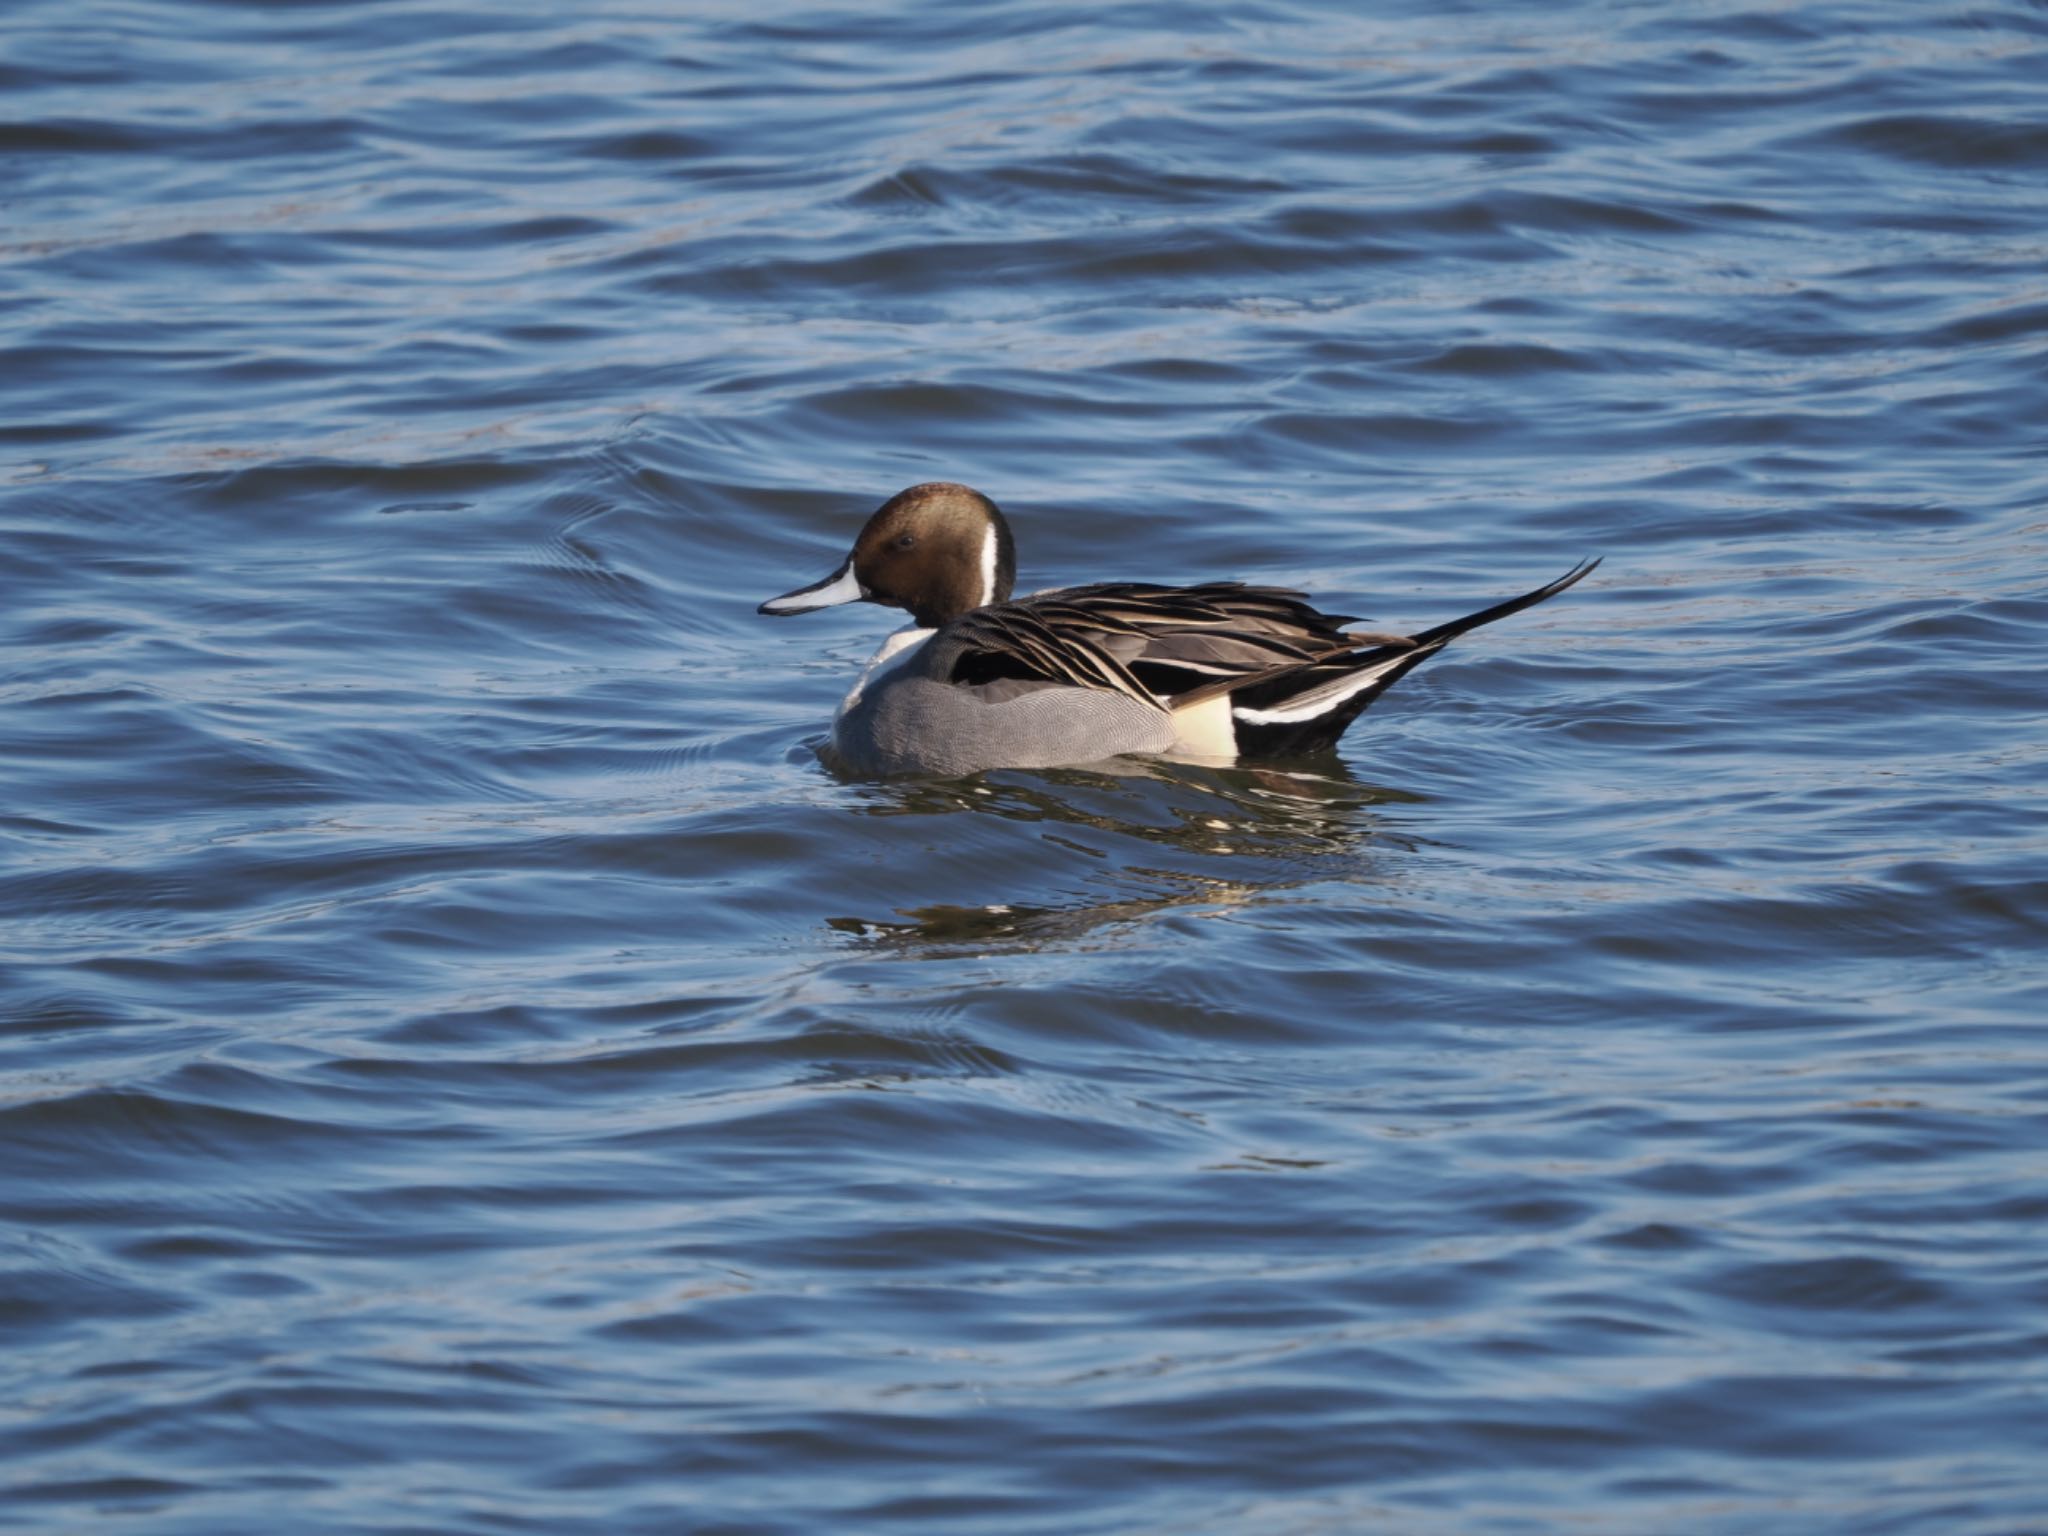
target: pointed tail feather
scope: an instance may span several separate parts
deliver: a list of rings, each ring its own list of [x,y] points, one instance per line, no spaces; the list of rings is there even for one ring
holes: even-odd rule
[[[1600,565],[1601,559],[1597,557],[1582,562],[1557,580],[1528,593],[1414,635],[1412,639],[1418,647],[1452,639],[1469,631],[1534,606],[1562,592],[1587,576]]]
[[[1344,673],[1293,693],[1255,686],[1235,695],[1233,714],[1242,754],[1257,756],[1285,754],[1329,748],[1370,704],[1402,677],[1464,633],[1540,603],[1579,582],[1601,563],[1597,557],[1579,564],[1562,577],[1538,589],[1417,634],[1404,643],[1362,649],[1343,659]]]

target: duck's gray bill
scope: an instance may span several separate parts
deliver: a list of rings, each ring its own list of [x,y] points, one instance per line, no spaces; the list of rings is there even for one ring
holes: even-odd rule
[[[757,613],[776,616],[802,613],[840,604],[861,600],[865,594],[853,572],[852,563],[851,558],[834,573],[818,582],[771,599],[759,605]]]

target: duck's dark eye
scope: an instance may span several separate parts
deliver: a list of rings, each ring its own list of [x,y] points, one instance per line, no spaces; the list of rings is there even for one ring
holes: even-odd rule
[[[894,542],[894,546],[898,549],[909,549],[917,543],[915,534],[906,533],[897,538]]]

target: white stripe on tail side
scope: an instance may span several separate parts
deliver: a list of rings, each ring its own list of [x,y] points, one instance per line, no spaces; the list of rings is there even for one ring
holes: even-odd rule
[[[1402,651],[1376,664],[1305,692],[1278,708],[1267,710],[1238,707],[1233,710],[1234,718],[1253,724],[1292,724],[1314,719],[1334,709],[1396,668],[1415,662],[1442,647],[1440,642],[1434,646],[1426,646]]]

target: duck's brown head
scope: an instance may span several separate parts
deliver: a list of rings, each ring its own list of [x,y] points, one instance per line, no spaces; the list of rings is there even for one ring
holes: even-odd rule
[[[920,627],[935,628],[972,609],[1008,599],[1014,583],[1014,542],[1005,518],[991,500],[963,484],[933,481],[902,490],[877,509],[860,532],[846,561],[827,578],[760,604],[759,613],[785,616],[858,600],[905,608]]]

